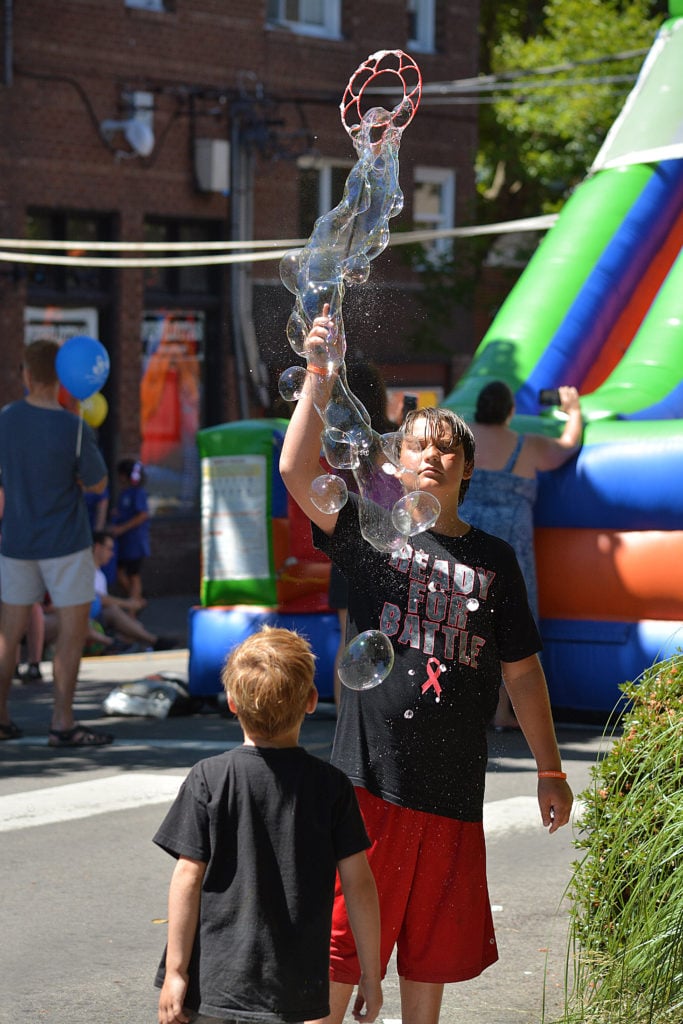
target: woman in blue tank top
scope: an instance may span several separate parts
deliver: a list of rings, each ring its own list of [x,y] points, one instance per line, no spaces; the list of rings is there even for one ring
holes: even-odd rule
[[[537,473],[558,468],[571,458],[580,448],[583,425],[578,393],[574,387],[559,387],[560,407],[568,417],[561,435],[556,438],[533,434],[519,434],[510,426],[515,410],[514,396],[508,385],[501,381],[494,381],[485,386],[479,394],[472,428],[476,444],[475,468],[461,512],[462,518],[471,524],[507,541],[514,549],[526,583],[530,608],[538,620],[538,602],[534,548],[533,510],[537,494]],[[501,685],[500,699],[494,721],[494,728],[501,730],[518,728],[509,699]]]

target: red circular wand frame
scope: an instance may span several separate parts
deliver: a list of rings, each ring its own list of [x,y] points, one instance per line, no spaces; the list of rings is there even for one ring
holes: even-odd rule
[[[400,79],[403,86],[403,99],[388,115],[386,124],[394,126],[402,131],[414,117],[421,99],[422,79],[420,69],[411,56],[400,50],[378,51],[361,64],[351,77],[340,105],[341,120],[348,134],[352,137],[358,132],[363,118],[361,107],[364,94],[370,83],[380,76],[394,75]],[[355,112],[359,122],[353,125],[348,124],[349,112]],[[398,66],[382,65],[387,58],[397,58]],[[408,75],[415,77],[415,84],[409,85],[407,79]]]

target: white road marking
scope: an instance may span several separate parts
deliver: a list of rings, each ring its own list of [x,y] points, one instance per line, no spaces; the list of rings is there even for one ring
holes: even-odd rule
[[[170,775],[139,772],[127,773],[105,778],[10,794],[0,797],[0,831],[7,831],[83,818],[115,811],[136,808],[151,804],[172,802],[185,775]]]
[[[537,798],[530,796],[518,796],[484,804],[484,828],[487,838],[512,831],[516,831],[542,827],[542,823]]]
[[[98,779],[9,794],[0,797],[0,832],[51,824],[155,804],[171,803],[187,773],[165,774],[149,772],[127,772]],[[514,830],[542,829],[537,803],[534,797],[515,797],[484,804],[484,824],[486,836],[490,839]]]

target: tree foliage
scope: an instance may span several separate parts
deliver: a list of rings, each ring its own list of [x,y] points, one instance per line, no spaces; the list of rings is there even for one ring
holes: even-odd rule
[[[504,192],[523,193],[518,202],[524,213],[540,213],[557,208],[586,173],[631,88],[643,60],[642,54],[626,60],[604,61],[605,57],[635,50],[648,51],[666,12],[666,4],[655,0],[550,0],[541,7],[530,1],[513,19],[509,10],[491,15],[489,8],[507,7],[486,2],[484,16],[493,19],[494,34],[484,42],[484,63],[493,73],[514,83],[514,91],[498,92],[492,111],[482,112],[480,137],[479,178],[483,204],[504,200]],[[570,67],[543,75],[522,73],[566,65]],[[500,182],[503,163],[505,188],[495,188],[496,176]],[[519,77],[506,78],[520,71]]]
[[[587,173],[607,133],[619,112],[668,9],[667,0],[521,0],[511,3],[481,0],[480,31],[480,74],[495,75],[501,85],[514,85],[514,89],[497,88],[479,103],[479,149],[477,159],[477,198],[467,222],[484,225],[557,211]],[[406,254],[421,275],[424,318],[412,334],[416,348],[438,347],[439,332],[451,329],[456,308],[472,307],[486,254],[497,239],[488,237],[455,240],[450,254],[426,262],[423,248]],[[643,52],[627,60],[610,61],[603,58],[635,50]],[[564,65],[565,69],[541,75],[532,72]],[[600,63],[583,63],[600,58]]]

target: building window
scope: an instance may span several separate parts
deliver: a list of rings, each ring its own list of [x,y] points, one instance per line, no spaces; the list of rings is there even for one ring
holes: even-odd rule
[[[141,327],[142,368],[140,386],[140,418],[141,458],[144,463],[151,510],[158,515],[193,514],[198,506],[199,484],[199,462],[196,447],[196,432],[203,424],[206,388],[218,385],[206,368],[209,332],[215,338],[221,300],[221,275],[216,267],[199,265],[184,267],[152,267],[145,270],[145,307]],[[222,222],[150,218],[145,221],[145,241],[161,243],[203,243],[220,240],[224,235]],[[187,255],[201,255],[201,249]]]
[[[409,49],[424,52],[435,52],[435,0],[408,0],[409,34],[408,45]]]
[[[350,161],[336,161],[305,157],[299,160],[299,237],[306,237],[310,234],[317,219],[338,205],[342,198],[347,177],[354,164]]]
[[[184,267],[154,267],[146,269],[144,278],[145,288],[148,292],[164,293],[166,297],[185,294],[196,295],[209,295],[217,291],[217,271],[215,267],[201,265]],[[197,243],[221,240],[221,224],[213,221],[181,221],[173,219],[148,219],[145,223],[145,241],[159,243]],[[199,249],[195,255],[202,254]]]
[[[74,212],[64,212],[33,210],[27,214],[26,237],[34,241],[52,241],[95,242],[111,240],[112,218],[105,216]],[[30,290],[39,293],[68,294],[72,296],[102,296],[106,290],[109,271],[104,268],[73,265],[63,266],[32,264],[27,272]],[[90,255],[76,244],[72,248],[58,251],[59,255],[75,257]]]
[[[202,367],[206,344],[206,315],[203,310],[159,309],[146,308],[141,327],[142,369],[140,388],[140,409],[141,459],[144,464],[151,511],[157,514],[189,513],[196,509],[199,491],[199,461],[196,446],[196,436],[201,424],[203,393]]]
[[[330,38],[341,38],[341,0],[267,0],[267,21],[270,25],[287,28],[300,34],[314,35]]]
[[[415,230],[446,230],[452,228],[454,224],[455,196],[455,172],[445,168],[418,167],[415,171],[413,198],[413,226]],[[437,256],[448,252],[452,239],[442,238],[424,243],[428,255]]]
[[[169,9],[168,0],[124,0],[125,6],[128,7],[163,13]]]

